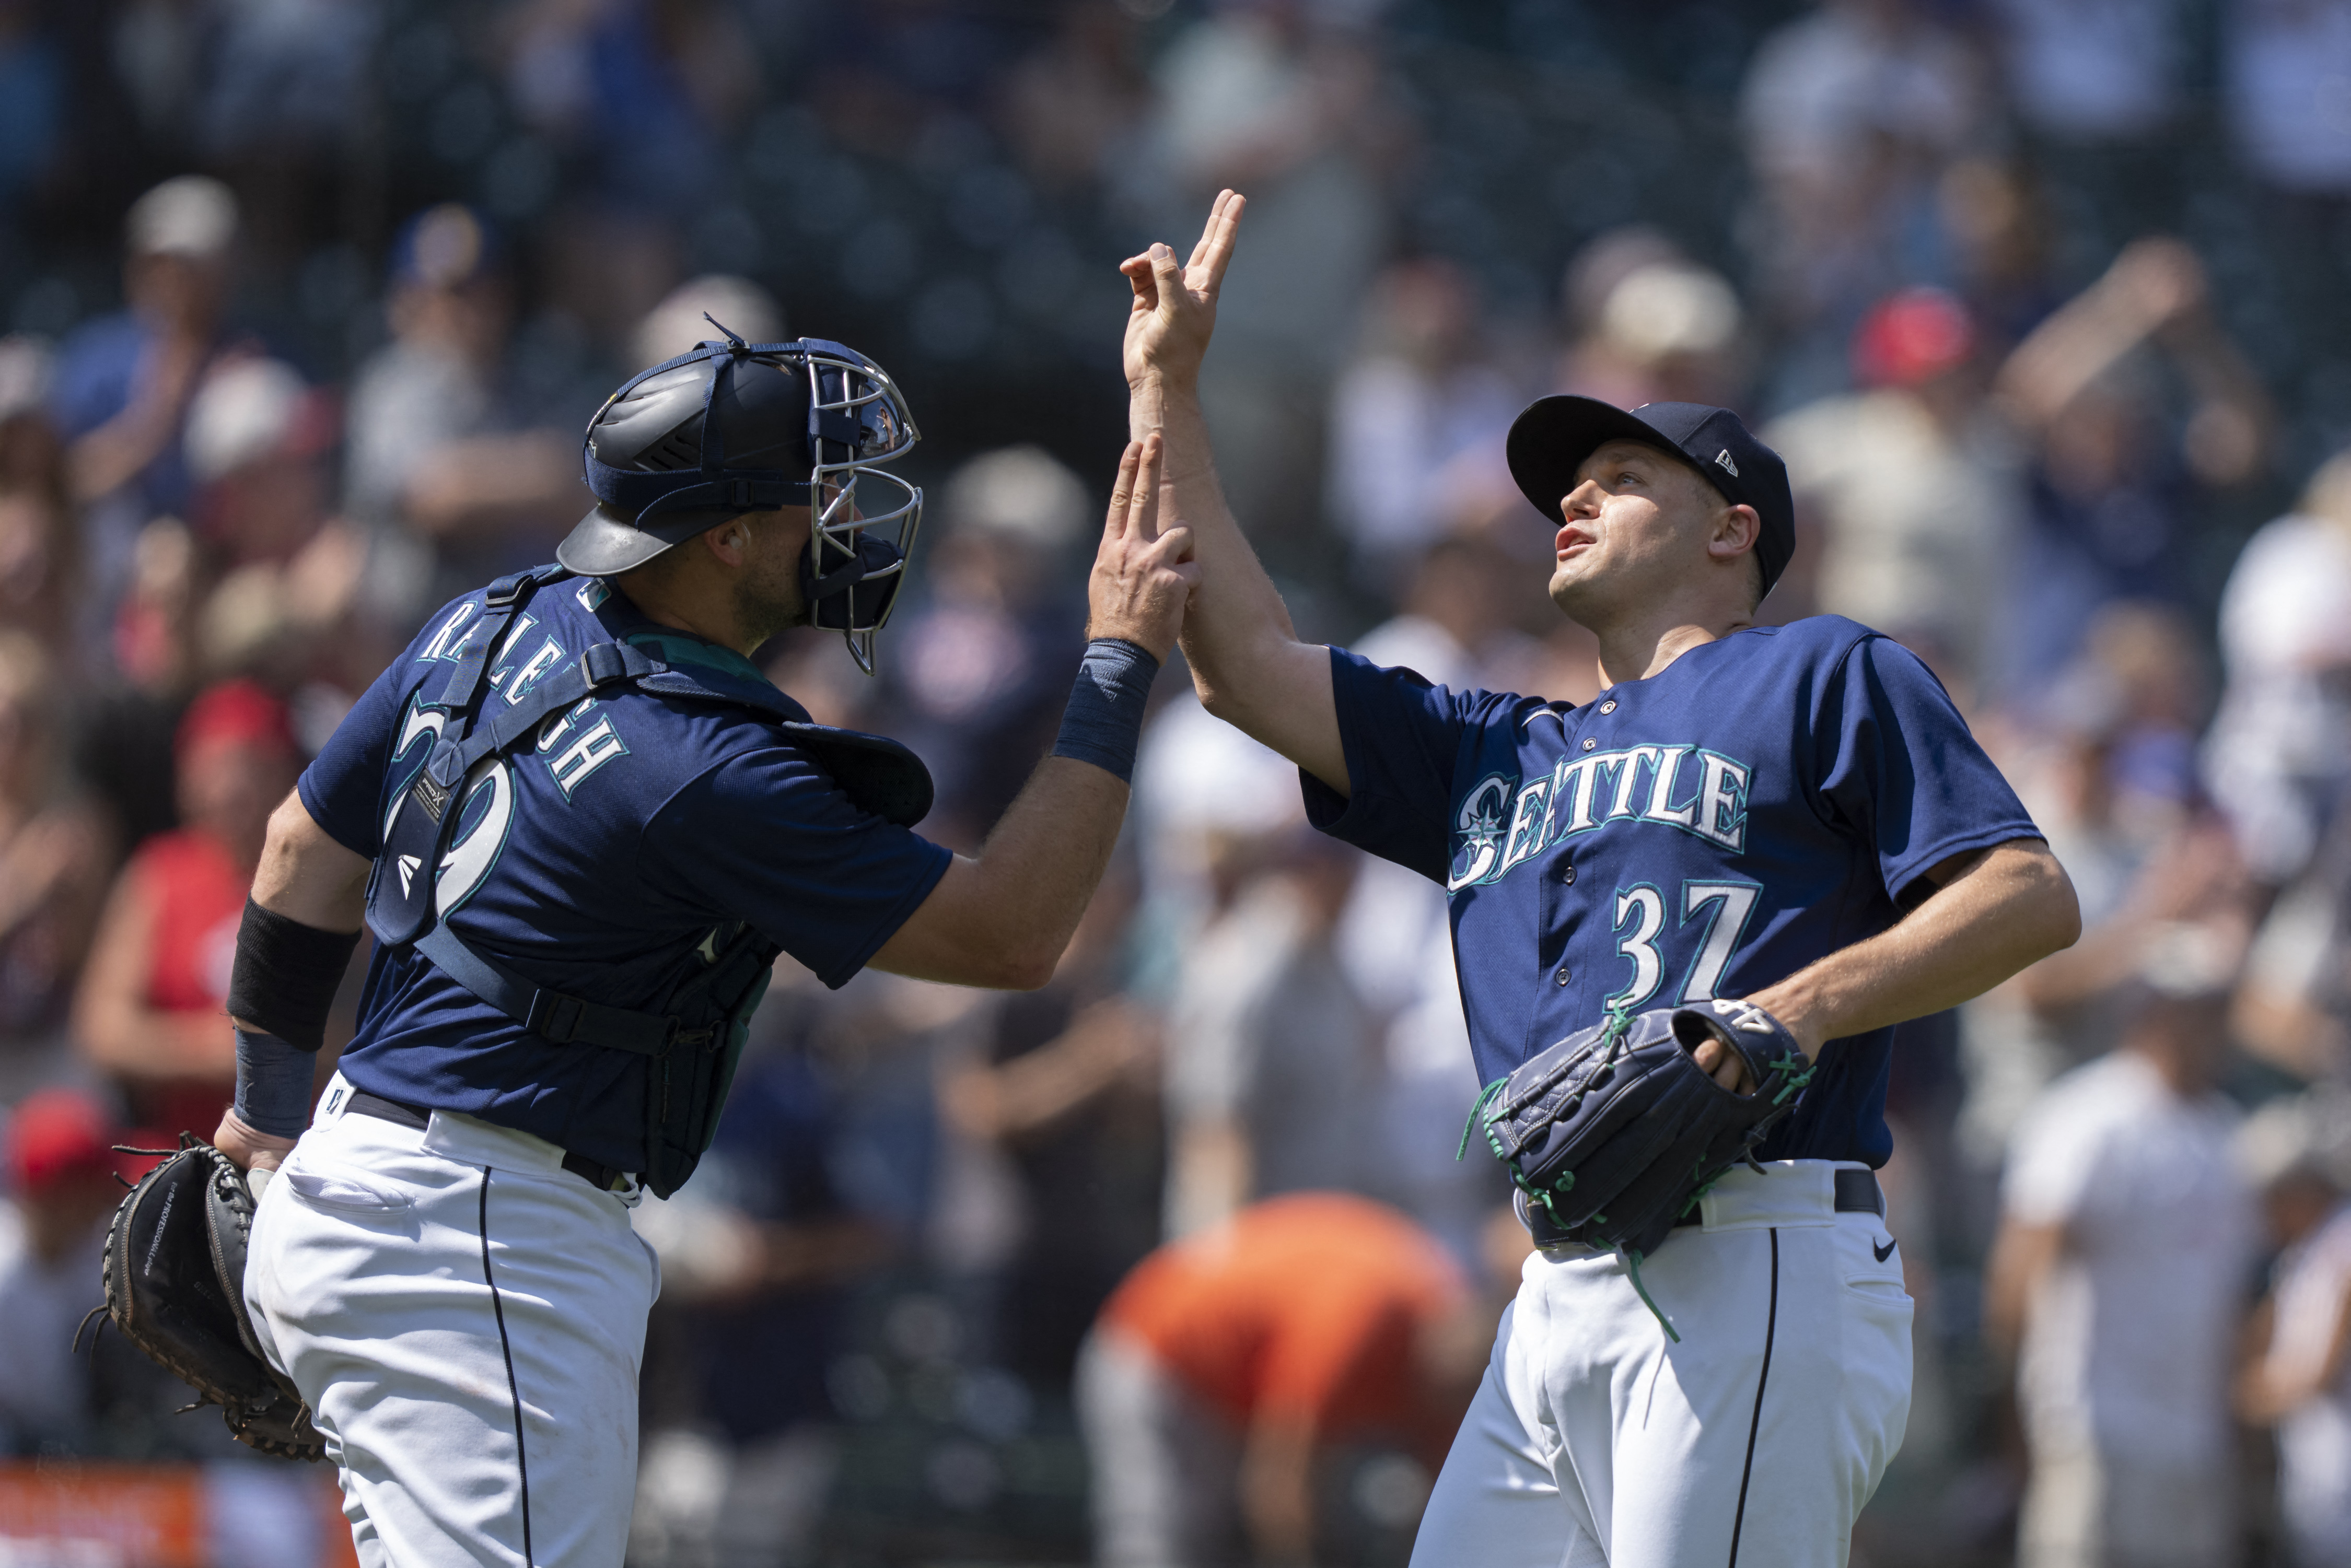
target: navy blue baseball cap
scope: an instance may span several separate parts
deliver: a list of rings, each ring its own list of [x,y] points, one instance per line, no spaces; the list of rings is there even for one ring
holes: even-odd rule
[[[1732,410],[1694,403],[1652,402],[1628,412],[1596,399],[1556,394],[1535,401],[1516,418],[1507,436],[1507,459],[1514,479],[1529,500],[1548,517],[1562,523],[1561,501],[1575,486],[1577,470],[1594,451],[1611,440],[1625,439],[1673,453],[1697,470],[1729,501],[1754,507],[1761,525],[1755,547],[1766,594],[1788,564],[1795,544],[1793,507],[1784,463],[1777,454],[1752,435]]]

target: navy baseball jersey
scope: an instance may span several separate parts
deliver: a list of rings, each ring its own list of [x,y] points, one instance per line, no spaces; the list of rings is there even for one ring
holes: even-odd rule
[[[1447,886],[1461,991],[1479,1077],[1489,1082],[1619,1003],[1633,1011],[1752,992],[1887,926],[1932,887],[1920,874],[1952,855],[2040,833],[1933,676],[1909,651],[1849,620],[1825,617],[1742,631],[1687,651],[1656,676],[1615,685],[1582,708],[1501,693],[1456,692],[1333,649],[1334,695],[1353,794],[1345,799],[1306,775],[1306,807],[1316,826]],[[1764,1157],[1846,1159],[1882,1165],[1892,1150],[1883,1114],[1892,1030],[1828,1042],[1796,1112],[1764,1145]]]
[[[567,709],[469,794],[437,887],[438,905],[465,943],[544,985],[614,1007],[639,1007],[664,991],[731,923],[747,922],[834,988],[855,973],[922,902],[947,868],[948,852],[857,808],[770,721],[745,708],[626,692]],[[340,1065],[357,1089],[526,1131],[620,1170],[644,1169],[644,1062],[623,1051],[549,1041],[480,998],[412,948],[379,949],[369,971],[357,1034]],[[378,853],[395,793],[421,762],[444,718],[433,702],[483,607],[479,591],[445,607],[362,697],[298,785],[308,811],[340,843],[372,860]],[[748,661],[717,644],[652,623],[601,580],[582,577],[538,591],[506,637],[481,700],[484,718],[595,643],[623,639],[672,666],[706,665],[764,681]]]

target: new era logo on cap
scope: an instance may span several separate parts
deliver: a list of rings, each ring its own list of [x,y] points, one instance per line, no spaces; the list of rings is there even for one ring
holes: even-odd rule
[[[1727,471],[1735,477],[1739,476],[1739,470],[1727,448],[1719,452],[1714,461],[1719,466]]]

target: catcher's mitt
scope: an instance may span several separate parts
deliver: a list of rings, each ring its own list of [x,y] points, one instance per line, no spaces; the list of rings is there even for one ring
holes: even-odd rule
[[[1792,1110],[1813,1069],[1792,1035],[1761,1009],[1741,1001],[1717,1001],[1628,1016],[1613,1009],[1604,1022],[1558,1041],[1486,1090],[1470,1115],[1518,1186],[1569,1239],[1615,1250],[1625,1258],[1637,1291],[1639,1261],[1661,1246],[1676,1223],[1729,1167],[1742,1160],[1755,1166],[1753,1151],[1768,1131]],[[1698,1067],[1691,1052],[1709,1038],[1720,1040],[1741,1057],[1758,1088],[1745,1096],[1724,1089]]]
[[[221,1404],[230,1431],[241,1441],[266,1453],[309,1461],[324,1457],[324,1443],[297,1390],[263,1356],[245,1305],[242,1286],[249,1232],[256,1205],[243,1172],[216,1149],[183,1133],[180,1147],[138,1182],[118,1207],[109,1233],[102,1268],[106,1310],[121,1333],[152,1358],[192,1385],[201,1397],[193,1405]]]

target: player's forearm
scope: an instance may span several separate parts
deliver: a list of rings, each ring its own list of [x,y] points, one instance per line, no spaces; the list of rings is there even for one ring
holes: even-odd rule
[[[1223,493],[1196,388],[1155,376],[1130,384],[1130,415],[1134,439],[1158,430],[1165,442],[1165,484],[1172,493],[1173,512],[1193,528],[1195,556],[1204,578],[1188,614],[1180,640],[1205,701],[1214,682],[1245,702],[1248,681],[1241,675],[1250,652],[1268,644],[1298,640],[1287,608],[1239,527]]]
[[[2071,944],[2080,934],[2079,910],[2069,878],[2040,841],[2022,839],[1983,852],[1895,927],[1829,956],[1747,998],[1778,1018],[1813,1053],[1824,1040],[1864,1033],[1954,1007],[1983,993],[2037,960]]]
[[[1160,431],[1165,442],[1167,479],[1175,513],[1192,527],[1200,578],[1179,639],[1200,700],[1209,711],[1315,774],[1343,794],[1349,788],[1329,686],[1327,650],[1301,643],[1282,599],[1234,517],[1224,497],[1196,391],[1189,382],[1149,375],[1131,383],[1130,419],[1136,432]]]
[[[875,955],[872,967],[915,978],[993,988],[1035,989],[1048,983],[1108,864],[1127,803],[1129,786],[1102,768],[1064,757],[1047,757],[974,857],[957,857],[920,910]]]

